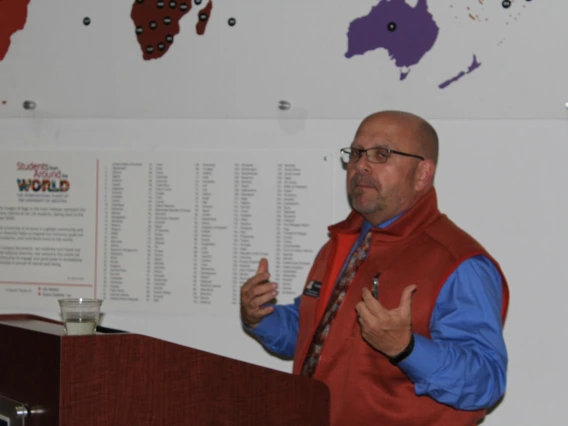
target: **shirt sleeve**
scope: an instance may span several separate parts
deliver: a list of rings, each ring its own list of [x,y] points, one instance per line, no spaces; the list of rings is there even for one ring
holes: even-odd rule
[[[261,343],[268,351],[287,358],[292,358],[294,354],[297,342],[299,322],[299,307],[301,295],[294,299],[294,304],[280,305],[275,305],[273,312],[262,320],[256,328],[252,329],[243,324],[243,328],[258,338]]]
[[[501,277],[495,265],[485,256],[476,256],[465,261],[457,268],[444,284],[437,299],[430,324],[431,340],[415,333],[415,345],[412,353],[398,365],[413,382],[417,395],[428,395],[437,401],[459,409],[472,410],[487,408],[493,406],[504,394],[506,383],[506,373],[508,358],[502,330],[501,310],[502,306],[502,288]]]

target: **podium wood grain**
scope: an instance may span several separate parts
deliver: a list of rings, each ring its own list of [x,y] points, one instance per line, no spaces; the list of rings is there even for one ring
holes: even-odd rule
[[[51,425],[70,426],[113,425],[307,425],[329,425],[329,393],[325,384],[303,377],[295,376],[142,335],[126,333],[85,336],[65,336],[59,323],[31,316],[0,316],[0,339],[5,343],[0,353],[0,394],[46,410],[44,414],[30,415],[27,421],[28,426]]]

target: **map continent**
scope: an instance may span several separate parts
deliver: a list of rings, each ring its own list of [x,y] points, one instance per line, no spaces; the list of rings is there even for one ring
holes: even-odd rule
[[[28,5],[30,0],[0,0],[0,61],[2,61],[6,55],[10,46],[12,35],[16,32],[24,29],[26,22]]]
[[[180,27],[179,23],[182,17],[188,13],[192,8],[192,4],[194,0],[135,0],[131,12],[131,18],[134,24],[138,43],[142,51],[144,60],[159,59],[167,52],[174,41],[175,36],[180,32]],[[198,35],[204,35],[210,16],[213,6],[212,0],[209,0],[205,6],[198,13],[198,19],[195,30]],[[201,4],[201,0],[195,0],[195,5]]]
[[[429,9],[428,0],[379,0],[367,15],[356,18],[349,25],[347,36],[347,50],[344,57],[349,58],[358,55],[362,55],[378,49],[385,49],[400,73],[400,80],[405,80],[410,72],[412,67],[417,65],[428,52],[432,50],[437,41],[441,30],[438,22],[445,22],[443,18],[436,20]],[[454,14],[454,19],[458,19],[458,15],[465,15],[468,21],[481,25],[486,24],[490,21],[490,16],[498,17],[487,13],[487,0],[457,0],[450,3],[448,11],[450,16]],[[496,0],[503,12],[499,17],[504,26],[508,26],[518,19],[531,0]],[[460,80],[474,71],[482,65],[476,53],[472,51],[472,59],[470,64],[465,64],[462,70],[444,71],[449,75],[439,84],[437,88],[444,89]],[[505,39],[497,41],[497,46],[501,46]]]
[[[382,0],[365,16],[358,18],[351,22],[348,32],[348,49],[344,56],[348,58],[381,48],[386,49],[400,71],[400,79],[404,80],[410,71],[410,67],[419,63],[422,58],[434,45],[438,37],[439,29],[432,15],[428,9],[427,0],[419,0],[414,8],[403,0]]]

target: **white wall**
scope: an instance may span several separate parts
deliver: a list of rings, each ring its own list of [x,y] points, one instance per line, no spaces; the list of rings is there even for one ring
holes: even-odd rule
[[[568,122],[561,120],[433,120],[441,139],[440,162],[436,181],[441,209],[484,244],[500,263],[509,281],[511,297],[505,335],[510,357],[507,392],[504,401],[484,422],[488,425],[562,425],[564,413],[563,404],[568,396],[565,386],[568,374],[562,366],[565,347],[564,336],[564,298],[568,296],[563,270],[564,242],[567,234],[564,219],[568,211],[564,195],[564,187],[568,174],[565,164],[568,156]],[[126,148],[147,150],[164,149],[234,148],[236,142],[240,148],[338,149],[349,144],[358,122],[354,120],[107,120],[3,119],[0,123],[0,149],[53,149]],[[213,316],[106,313],[103,325],[149,335],[279,370],[290,371],[291,363],[273,358],[240,330],[237,311],[227,315]],[[341,221],[347,210],[344,195],[344,174],[339,165],[334,180],[336,191],[334,218]],[[56,306],[43,310],[20,310],[59,319]],[[9,307],[3,306],[0,312],[15,312]]]

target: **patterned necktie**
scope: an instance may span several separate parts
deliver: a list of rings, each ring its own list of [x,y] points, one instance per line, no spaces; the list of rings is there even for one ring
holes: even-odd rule
[[[305,376],[312,377],[315,372],[324,343],[329,333],[331,325],[344,298],[346,292],[353,278],[356,274],[362,262],[366,258],[370,243],[371,235],[371,231],[368,231],[363,241],[352,254],[343,272],[332,293],[324,314],[320,323],[316,330],[314,337],[309,349],[302,369],[301,374]]]

